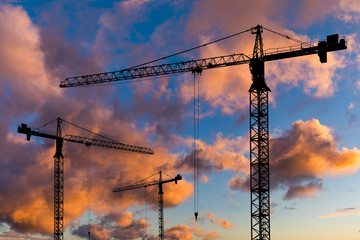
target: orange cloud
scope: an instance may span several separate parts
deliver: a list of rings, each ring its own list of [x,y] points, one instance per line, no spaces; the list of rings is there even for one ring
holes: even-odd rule
[[[220,219],[216,219],[215,222],[219,225],[225,229],[227,229],[233,227],[233,226],[234,225],[229,222],[225,220]]]
[[[206,218],[210,220],[213,220],[214,214],[215,213],[210,213],[206,215]]]
[[[225,229],[227,229],[234,226],[232,225],[234,224],[232,224],[228,221],[220,219],[214,219],[214,213],[209,213],[204,217],[207,219],[212,223],[214,223],[220,226]]]
[[[360,214],[360,211],[353,211],[357,209],[355,208],[344,208],[346,209],[340,209],[334,211],[336,212],[332,214],[322,215],[317,217],[320,218],[327,218],[340,216],[349,215]]]
[[[286,131],[283,135],[278,136],[270,140],[270,170],[271,187],[274,188],[287,186],[288,189],[283,199],[288,199],[310,197],[314,197],[317,191],[322,190],[322,178],[326,176],[349,174],[356,172],[360,165],[360,150],[355,147],[352,149],[343,148],[339,150],[333,131],[330,127],[320,124],[319,120],[315,119],[304,122],[300,120],[293,123],[291,129]],[[236,176],[229,181],[229,185],[233,189],[249,190],[249,176],[244,177]]]
[[[208,230],[201,229],[198,227],[191,228],[185,225],[176,225],[166,230],[165,233],[166,239],[177,240],[177,239],[192,240],[195,235],[196,239],[211,240],[219,239],[219,234],[216,232],[211,232]]]

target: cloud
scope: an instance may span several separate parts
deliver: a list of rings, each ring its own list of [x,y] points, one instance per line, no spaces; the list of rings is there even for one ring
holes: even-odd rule
[[[88,238],[90,232],[90,235],[91,239],[98,240],[105,239],[103,240],[110,239],[110,235],[107,229],[98,224],[91,224],[89,225],[83,225],[76,229],[72,231],[72,234],[83,238]]]
[[[246,138],[240,136],[232,138],[224,138],[220,132],[216,137],[215,141],[210,145],[206,144],[205,142],[199,141],[199,149],[197,154],[198,158],[197,163],[199,173],[214,171],[231,170],[237,172],[247,172],[248,166],[248,160],[244,155],[247,150],[248,142]],[[177,168],[183,169],[187,172],[193,171],[194,162],[194,151],[179,160]],[[188,146],[191,146],[193,140],[189,139],[184,140]]]
[[[22,239],[28,239],[29,235],[27,234],[23,234],[13,231],[7,231],[0,233],[0,238],[4,240]],[[31,236],[31,240],[43,240],[48,239],[46,240],[50,240],[53,238],[49,238],[37,236]]]
[[[359,17],[360,11],[360,5],[358,1],[354,0],[341,0],[336,8],[335,15],[336,13],[336,17],[343,21],[347,23],[352,22],[356,22],[357,24],[360,20],[360,15]]]
[[[227,229],[233,227],[233,224],[232,224],[228,221],[221,219],[214,219],[214,213],[209,213],[204,217],[207,219],[212,223],[217,225],[225,229]]]
[[[192,235],[196,236],[196,239],[208,240],[212,240],[219,239],[219,234],[216,232],[211,232],[208,230],[204,230],[197,227],[191,228],[185,225],[176,225],[166,230],[165,233],[166,239],[177,240],[177,239],[190,240],[194,239]]]
[[[335,213],[324,215],[318,216],[318,218],[327,218],[340,216],[349,215],[356,215],[360,214],[360,211],[354,211],[358,209],[356,208],[345,208],[343,209],[339,209],[334,211]]]
[[[297,12],[293,14],[295,15],[293,24],[295,24],[298,26],[306,27],[316,22],[321,22],[326,20],[330,17],[334,17],[346,23],[354,22],[356,23],[360,21],[359,16],[360,8],[359,4],[357,0],[318,0],[320,1],[303,0],[296,5]]]
[[[318,191],[322,189],[322,181],[323,177],[352,174],[359,168],[360,160],[360,151],[356,147],[352,149],[343,148],[338,151],[338,145],[332,129],[324,125],[320,124],[319,120],[314,119],[305,122],[300,120],[293,123],[291,129],[286,131],[283,135],[270,140],[270,181],[272,189],[280,188],[281,189],[287,189],[283,199],[290,200],[296,198],[314,197]],[[229,185],[233,189],[249,190],[249,176],[244,177],[236,176],[229,181]]]
[[[0,4],[0,50],[2,53],[0,57],[0,74],[2,83],[0,89],[3,97],[0,109],[3,114],[10,114],[17,117],[22,116],[27,113],[31,113],[38,110],[48,97],[53,96],[58,96],[60,93],[60,89],[53,85],[53,81],[49,77],[46,71],[43,60],[44,56],[39,47],[40,42],[39,29],[32,23],[27,14],[21,7],[13,7],[9,5]],[[27,99],[26,96],[33,96]]]
[[[323,189],[322,187],[322,183],[316,180],[315,180],[303,185],[294,185],[290,188],[288,190],[285,196],[284,197],[285,200],[290,200],[296,198],[301,198],[314,197],[316,194],[316,192]]]
[[[215,220],[216,224],[217,224],[223,228],[226,229],[233,227],[233,224],[232,224],[228,221],[220,219],[217,219]]]
[[[72,230],[72,234],[79,237],[88,238],[88,233],[90,230],[91,239],[112,239],[114,238],[122,240],[144,238],[146,231],[148,225],[143,218],[135,219],[131,212],[119,212],[117,213],[112,213],[101,217],[99,224],[82,225]]]
[[[354,108],[355,106],[356,105],[352,102],[351,102],[347,109],[348,110],[350,110]]]

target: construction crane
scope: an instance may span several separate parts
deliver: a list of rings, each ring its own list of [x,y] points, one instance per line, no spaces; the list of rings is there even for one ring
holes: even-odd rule
[[[64,196],[64,157],[62,152],[63,142],[65,141],[83,144],[87,146],[95,146],[139,153],[148,154],[153,154],[153,150],[149,148],[131,145],[122,143],[115,141],[107,141],[96,139],[90,138],[71,135],[67,134],[63,136],[61,130],[61,124],[64,120],[57,118],[57,133],[50,133],[32,129],[27,126],[27,124],[22,123],[18,128],[18,132],[26,135],[28,141],[30,141],[31,136],[36,136],[49,139],[52,139],[56,141],[56,151],[54,157],[54,240],[62,240],[63,236]]]
[[[97,84],[108,84],[117,81],[127,81],[142,78],[173,74],[185,72],[200,73],[204,70],[244,64],[249,64],[250,70],[252,77],[252,84],[249,90],[250,110],[250,180],[251,202],[251,240],[270,240],[270,190],[269,167],[269,129],[268,106],[268,95],[270,88],[266,85],[264,70],[265,62],[303,56],[315,54],[319,56],[321,63],[327,63],[327,52],[342,50],[347,48],[345,39],[339,39],[338,34],[331,35],[327,36],[327,40],[316,43],[306,43],[299,41],[299,45],[272,49],[264,52],[263,45],[262,34],[264,29],[292,40],[292,38],[261,26],[257,26],[239,33],[211,42],[212,43],[237,35],[241,33],[250,32],[256,35],[255,44],[252,55],[246,55],[242,53],[202,59],[178,62],[167,64],[145,66],[142,64],[135,67],[118,71],[87,75],[67,78],[59,83],[61,88],[92,85]],[[211,43],[188,49],[191,50],[208,45]],[[167,57],[148,62],[150,63],[167,58]],[[169,57],[188,51],[188,50],[168,56]]]
[[[157,181],[145,182],[136,183],[128,186],[117,188],[114,189],[113,192],[120,192],[133,189],[144,188],[151,186],[158,185],[159,189],[158,194],[158,214],[159,240],[164,240],[164,220],[163,205],[164,207],[163,196],[164,194],[162,185],[166,183],[172,182],[176,182],[174,183],[177,184],[177,181],[182,180],[182,176],[179,174],[175,177],[167,180],[163,180],[162,177],[162,171],[159,171],[159,180]]]

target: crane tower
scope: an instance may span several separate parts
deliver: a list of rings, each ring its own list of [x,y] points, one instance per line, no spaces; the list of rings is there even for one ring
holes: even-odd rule
[[[255,35],[255,43],[252,55],[246,55],[242,53],[173,63],[167,64],[144,66],[141,64],[136,67],[110,72],[71,77],[67,78],[59,83],[61,88],[94,85],[108,84],[117,81],[130,81],[135,79],[168,75],[185,72],[190,72],[194,73],[209,69],[239,65],[244,64],[249,64],[250,70],[252,77],[252,84],[249,89],[250,115],[250,180],[251,202],[251,240],[270,240],[270,188],[269,165],[269,127],[268,104],[268,94],[271,89],[266,85],[264,70],[265,62],[315,54],[318,55],[321,63],[327,63],[327,52],[342,50],[347,48],[345,39],[339,39],[338,34],[328,35],[326,41],[321,41],[317,43],[311,43],[299,42],[299,45],[274,49],[264,52],[263,47],[262,34],[264,29],[270,32],[278,34],[290,39],[290,37],[275,32],[260,25],[255,26],[240,33],[250,32]],[[205,46],[210,44],[204,44],[189,50]],[[216,40],[211,43],[220,41]]]

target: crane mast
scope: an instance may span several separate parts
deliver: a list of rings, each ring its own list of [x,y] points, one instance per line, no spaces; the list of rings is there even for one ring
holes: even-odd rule
[[[158,218],[159,236],[159,240],[164,240],[164,215],[163,208],[164,204],[163,197],[164,193],[163,192],[163,184],[171,182],[175,182],[176,185],[178,180],[182,180],[182,176],[179,174],[175,177],[171,179],[167,180],[162,180],[162,171],[159,171],[159,181],[146,182],[134,184],[127,186],[113,189],[113,193],[118,192],[135,189],[141,188],[145,188],[149,186],[151,186],[158,185],[159,189],[158,194]]]
[[[63,144],[63,140],[61,132],[61,121],[58,117],[57,122],[56,145],[56,152],[54,156],[54,239],[59,240],[63,239],[63,222],[64,210],[63,206],[64,200],[64,158],[62,151]]]
[[[44,132],[37,131],[30,128],[26,124],[22,123],[18,128],[18,133],[26,134],[28,142],[32,136],[38,136],[43,138],[52,139],[56,141],[56,149],[54,157],[54,226],[54,240],[63,240],[63,233],[64,201],[64,157],[62,151],[63,146],[63,142],[66,141],[83,144],[87,146],[95,146],[115,149],[146,154],[153,154],[152,149],[144,147],[137,146],[115,142],[101,140],[71,135],[66,135],[62,136],[61,125],[63,120],[57,117],[57,130],[56,134]]]
[[[269,165],[269,130],[268,107],[268,93],[270,89],[266,84],[264,74],[263,44],[261,34],[263,30],[261,26],[259,25],[251,30],[252,34],[256,34],[255,46],[252,58],[249,65],[253,82],[249,90],[250,110],[250,180],[251,202],[251,239],[268,240],[270,239],[270,210]]]
[[[251,202],[251,240],[270,240],[270,194],[269,159],[269,127],[268,104],[268,93],[272,90],[266,85],[264,70],[265,62],[315,54],[318,55],[321,63],[327,63],[327,52],[342,50],[347,48],[345,39],[339,39],[338,34],[328,35],[326,41],[321,41],[317,43],[303,43],[293,46],[271,49],[264,51],[263,48],[262,35],[263,29],[270,30],[258,25],[251,29],[251,33],[256,35],[254,48],[252,55],[246,55],[242,53],[216,57],[165,64],[130,68],[118,71],[86,75],[82,76],[70,77],[60,82],[60,88],[93,85],[108,84],[117,81],[129,81],[135,79],[180,73],[185,72],[201,72],[202,70],[239,65],[244,64],[249,64],[250,70],[252,77],[252,84],[249,90],[250,114],[250,180]]]

